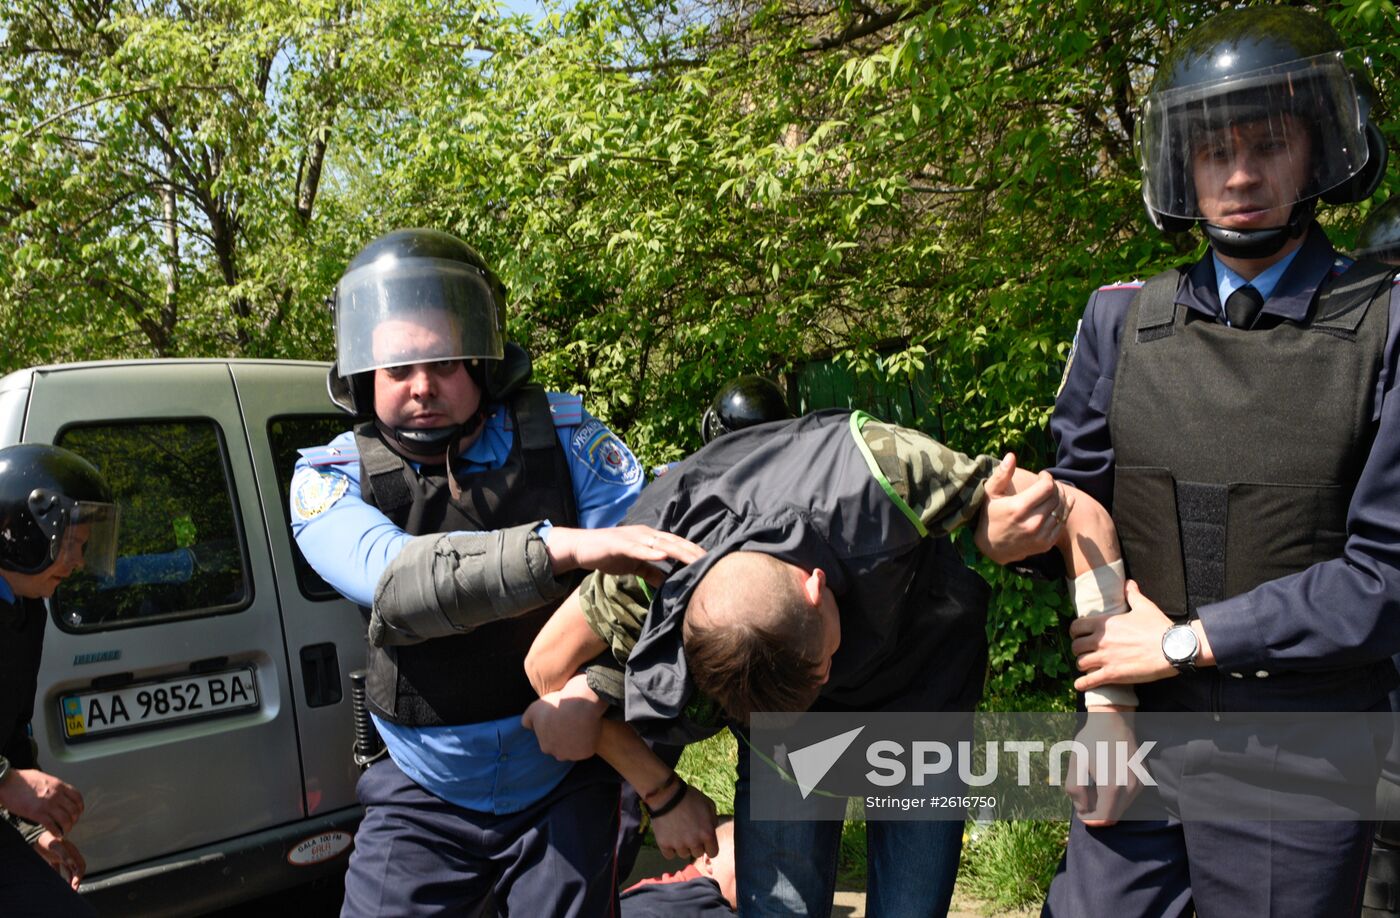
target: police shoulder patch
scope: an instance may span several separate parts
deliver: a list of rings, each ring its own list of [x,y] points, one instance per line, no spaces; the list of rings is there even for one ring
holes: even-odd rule
[[[1062,393],[1067,383],[1076,353],[1080,335],[1083,323],[1082,318],[1076,326],[1076,331],[1070,344],[1062,376],[1056,391],[1056,399]]]
[[[309,520],[323,513],[337,502],[348,491],[349,479],[341,473],[309,466],[301,468],[294,476],[291,485],[291,503],[293,511],[300,520]]]
[[[627,486],[635,484],[641,480],[642,470],[637,460],[615,435],[598,420],[591,418],[577,428],[570,440],[572,454],[600,479],[606,482]]]

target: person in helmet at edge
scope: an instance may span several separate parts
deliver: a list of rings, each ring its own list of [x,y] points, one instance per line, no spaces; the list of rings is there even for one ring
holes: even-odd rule
[[[529,356],[504,340],[505,290],[478,254],[451,234],[411,228],[374,239],[350,262],[334,293],[337,358],[328,379],[333,400],[363,421],[322,448],[303,450],[289,488],[293,534],[310,565],[340,593],[363,608],[368,622],[367,703],[388,753],[363,773],[356,792],[366,809],[346,876],[343,915],[467,912],[493,897],[503,911],[527,915],[592,916],[616,911],[615,846],[619,780],[599,762],[570,766],[543,754],[519,717],[534,697],[521,665],[535,633],[585,569],[618,570],[660,580],[650,561],[696,559],[700,550],[686,541],[639,526],[615,527],[642,488],[642,472],[629,450],[573,396],[547,392],[532,383]],[[713,835],[713,818],[691,807],[657,829]]]
[[[0,820],[0,913],[9,916],[93,916],[96,912],[76,893],[86,868],[82,854],[67,837],[84,810],[83,796],[69,784],[40,770],[28,728],[32,717],[47,612],[44,602],[66,577],[85,566],[99,574],[112,574],[118,513],[108,487],[97,469],[70,451],[43,444],[24,444],[0,449],[0,807],[10,818]]]
[[[1386,758],[1377,796],[1378,820],[1369,866],[1362,914],[1368,918],[1400,915],[1400,737],[1396,737]],[[1400,196],[1394,196],[1373,208],[1358,233],[1353,256],[1400,266]],[[1391,711],[1400,711],[1400,688],[1391,693]],[[1394,661],[1400,669],[1400,654]]]
[[[727,382],[717,393],[702,415],[700,426],[702,445],[707,444],[723,434],[768,422],[792,418],[785,394],[778,385],[766,377],[755,375],[741,375]],[[678,463],[672,462],[652,468],[652,477],[657,478],[665,474]]]
[[[1140,118],[1138,144],[1144,202],[1155,226],[1172,232],[1199,225],[1210,246],[1203,259],[1145,281],[1100,288],[1088,301],[1050,422],[1058,453],[1052,474],[1095,497],[1113,512],[1130,575],[1140,586],[1125,615],[1080,619],[1070,625],[1080,691],[1114,689],[1117,707],[1147,711],[1384,711],[1397,674],[1390,658],[1400,647],[1400,393],[1396,393],[1400,297],[1392,296],[1393,269],[1338,254],[1313,216],[1318,202],[1347,203],[1369,198],[1384,172],[1386,148],[1333,29],[1317,16],[1293,7],[1256,7],[1219,13],[1186,34],[1158,68]],[[1219,914],[1345,915],[1359,912],[1371,827],[1361,822],[1290,822],[1282,811],[1276,821],[1128,822],[1090,827],[1073,817],[1065,858],[1051,886],[1043,914],[1061,916]],[[1278,748],[1279,775],[1314,774],[1321,763],[1297,750]]]
[[[792,414],[788,407],[786,396],[778,386],[769,379],[755,375],[743,375],[732,380],[719,391],[703,415],[701,422],[702,443],[706,444],[727,433],[768,422],[790,419]]]

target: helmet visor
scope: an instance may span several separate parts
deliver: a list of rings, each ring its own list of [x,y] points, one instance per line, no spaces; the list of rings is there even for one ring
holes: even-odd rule
[[[71,520],[56,544],[51,547],[51,560],[82,568],[100,577],[109,578],[114,575],[120,510],[115,504],[81,501],[76,503]]]
[[[1145,204],[1152,210],[1169,216],[1217,222],[1232,209],[1272,210],[1315,197],[1355,176],[1369,157],[1364,126],[1353,83],[1340,53],[1329,53],[1198,84],[1154,93],[1147,98],[1138,127],[1137,145]]]
[[[478,358],[501,359],[503,347],[496,300],[485,276],[471,265],[437,258],[382,258],[348,273],[338,284],[336,295],[337,358],[340,375],[347,376],[379,368],[445,360]]]

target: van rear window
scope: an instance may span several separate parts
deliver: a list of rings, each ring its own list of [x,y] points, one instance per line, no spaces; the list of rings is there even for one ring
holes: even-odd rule
[[[284,523],[291,528],[289,490],[294,467],[301,449],[324,446],[350,427],[350,419],[344,414],[330,415],[291,415],[272,418],[268,423],[268,438],[273,456],[279,490]],[[293,539],[292,544],[294,566],[300,591],[308,599],[315,601],[341,599],[340,595],[315,572]]]
[[[251,593],[245,553],[221,434],[216,424],[207,420],[73,426],[64,430],[56,441],[99,467],[112,489],[120,511],[115,575],[108,578],[81,571],[61,584],[51,603],[57,624],[68,632],[88,632],[238,611],[250,605]]]

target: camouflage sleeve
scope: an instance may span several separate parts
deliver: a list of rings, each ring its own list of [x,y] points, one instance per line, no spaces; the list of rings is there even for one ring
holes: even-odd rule
[[[930,535],[946,535],[974,518],[983,503],[985,482],[996,466],[998,459],[983,454],[972,458],[947,447],[922,432],[872,420],[863,425],[861,433],[886,482],[920,519]]]
[[[593,572],[585,579],[579,591],[579,599],[585,619],[596,635],[607,644],[615,660],[620,664],[625,663],[640,635],[650,602],[645,583],[635,576],[617,576]]]
[[[0,816],[20,833],[26,843],[32,845],[45,830],[43,826],[24,819],[7,811],[0,810]]]

